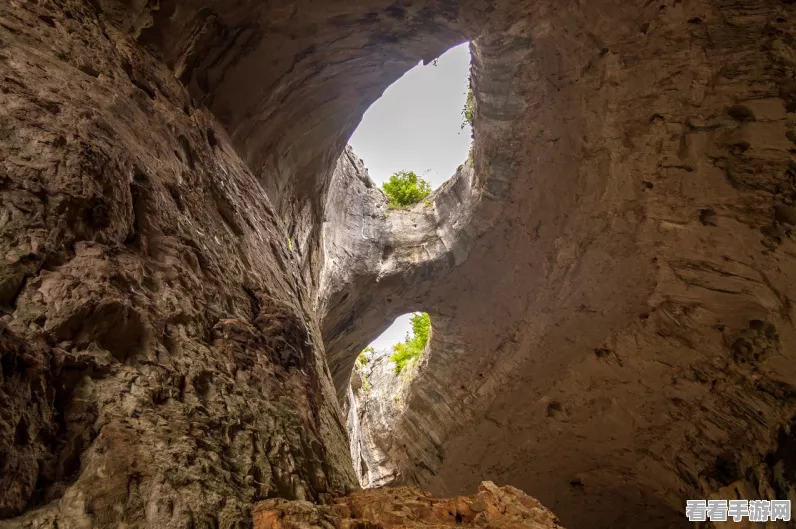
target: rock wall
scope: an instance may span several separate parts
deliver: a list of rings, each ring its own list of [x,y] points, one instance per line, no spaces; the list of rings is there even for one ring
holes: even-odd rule
[[[783,454],[796,411],[794,366],[792,196],[793,184],[794,68],[792,10],[787,3],[761,1],[749,3],[690,2],[623,5],[536,4],[534,19],[518,19],[510,39],[492,35],[475,40],[473,76],[476,103],[474,187],[478,190],[475,207],[465,208],[468,227],[456,235],[462,261],[445,252],[453,266],[427,269],[385,295],[378,283],[345,290],[372,313],[392,316],[392,306],[430,312],[435,331],[427,367],[414,382],[394,436],[412,438],[398,482],[419,483],[437,493],[457,494],[488,478],[522,487],[554,509],[569,527],[632,526],[642,519],[647,527],[682,527],[684,499],[726,493],[764,498],[792,497],[796,476]],[[358,316],[344,334],[359,339],[341,349],[349,361],[381,328]],[[437,217],[425,231],[428,237],[446,222]],[[377,276],[381,261],[362,274]],[[335,331],[324,322],[324,335],[334,337]],[[420,255],[411,269],[424,269]],[[339,352],[330,345],[331,363]]]
[[[0,358],[0,527],[249,527],[252,503],[269,496],[320,501],[355,488],[344,424],[325,363],[311,287],[304,281],[299,255],[271,201],[230,142],[223,125],[185,90],[173,75],[87,1],[3,2],[0,6]]]
[[[395,455],[390,452],[395,446],[396,421],[403,409],[403,402],[407,388],[403,381],[405,377],[396,374],[394,364],[390,362],[388,351],[368,354],[368,362],[364,365],[356,364],[351,376],[351,382],[346,396],[347,422],[352,461],[359,483],[364,488],[373,488],[398,481],[398,464]]]
[[[363,364],[357,363],[353,371],[345,404],[347,408],[347,424],[353,465],[360,484],[364,488],[373,488],[407,481],[400,475],[404,469],[415,467],[414,461],[407,460],[408,455],[418,451],[408,447],[420,442],[422,451],[425,437],[403,427],[401,421],[409,413],[424,415],[433,413],[433,410],[407,410],[406,400],[413,390],[413,383],[417,374],[426,367],[429,351],[428,346],[422,356],[406,365],[400,373],[396,373],[396,364],[389,359],[393,351],[388,350],[366,353],[367,362]]]

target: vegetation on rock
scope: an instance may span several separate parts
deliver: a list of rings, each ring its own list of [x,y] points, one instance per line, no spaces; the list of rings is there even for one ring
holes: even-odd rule
[[[461,126],[462,130],[467,125],[473,126],[474,110],[474,96],[473,91],[470,87],[468,90],[467,98],[463,110],[462,109],[463,121]]]
[[[467,98],[462,113],[463,118],[461,126],[463,130],[468,124],[471,128],[473,126],[474,114],[474,96],[472,88],[468,88]],[[473,167],[473,143],[471,142],[466,163],[469,166]]]
[[[424,199],[431,193],[432,189],[429,183],[412,171],[398,171],[391,176],[389,180],[382,185],[382,189],[389,200],[389,209],[402,209],[419,202]]]
[[[374,353],[374,349],[369,346],[364,349],[360,353],[357,358],[357,365],[361,367],[368,363],[368,358],[366,355],[369,353]]]
[[[397,344],[393,347],[394,352],[390,358],[396,365],[395,370],[396,374],[400,373],[403,369],[415,361],[422,355],[429,338],[431,326],[429,315],[424,312],[422,313],[415,313],[410,320],[412,328],[412,333],[407,333],[404,342]]]

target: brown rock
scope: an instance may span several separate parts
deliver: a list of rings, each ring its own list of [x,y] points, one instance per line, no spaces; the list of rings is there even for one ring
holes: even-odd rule
[[[394,527],[417,528],[465,527],[519,529],[561,529],[556,516],[537,501],[512,486],[497,487],[493,482],[482,482],[476,495],[442,499],[438,499],[413,487],[369,489],[336,499],[329,505],[317,505],[304,501],[268,500],[258,503],[253,509],[254,529],[297,529],[310,527],[344,529],[383,528]]]

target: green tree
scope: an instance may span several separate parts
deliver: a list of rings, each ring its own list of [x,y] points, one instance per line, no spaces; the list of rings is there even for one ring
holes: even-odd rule
[[[411,317],[410,321],[412,328],[412,333],[407,333],[404,342],[397,344],[392,348],[394,352],[390,358],[396,365],[395,372],[397,374],[421,356],[428,342],[431,327],[429,314],[424,313],[416,313]]]
[[[389,180],[382,185],[383,190],[389,201],[389,207],[392,209],[402,209],[419,202],[429,195],[432,190],[430,185],[422,178],[411,171],[398,171],[391,176]]]

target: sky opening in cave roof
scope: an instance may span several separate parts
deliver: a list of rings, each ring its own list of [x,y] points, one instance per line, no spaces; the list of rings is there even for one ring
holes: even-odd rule
[[[468,42],[447,50],[435,63],[415,66],[385,91],[382,97],[369,108],[349,142],[358,156],[362,158],[371,178],[380,186],[395,172],[401,170],[413,171],[428,181],[434,189],[453,176],[458,166],[467,159],[471,142],[471,126],[463,124],[463,112],[469,86],[469,70],[471,58]],[[377,350],[387,350],[404,339],[411,330],[410,313],[401,316],[370,345]]]
[[[349,142],[358,156],[363,159],[371,177],[379,186],[398,170],[413,171],[428,181],[434,189],[453,176],[458,166],[467,160],[471,141],[471,130],[469,124],[462,128],[463,117],[462,113],[467,97],[470,60],[469,43],[464,43],[447,51],[434,63],[415,66],[385,91],[382,97],[369,108]]]

